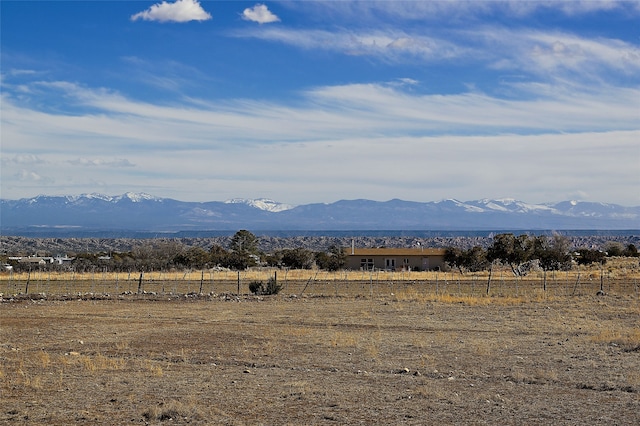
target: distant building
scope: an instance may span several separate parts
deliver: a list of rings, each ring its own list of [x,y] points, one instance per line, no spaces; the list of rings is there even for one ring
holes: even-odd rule
[[[18,258],[18,262],[21,264],[40,265],[44,265],[49,264],[53,262],[53,259],[49,257],[30,256],[28,257],[22,257]]]
[[[8,257],[8,260],[18,262],[19,264],[36,265],[45,265],[49,264],[62,265],[69,265],[76,258],[70,258],[65,255],[60,255],[55,257],[29,256],[25,257],[21,256],[12,256]]]
[[[347,256],[346,268],[353,270],[383,270],[398,271],[403,270],[407,271],[411,270],[418,271],[435,270],[442,269],[444,264],[445,249],[437,248],[426,248],[422,247],[414,248],[351,248],[344,249]]]

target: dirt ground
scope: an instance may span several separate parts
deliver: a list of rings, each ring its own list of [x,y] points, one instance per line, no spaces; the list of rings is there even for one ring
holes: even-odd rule
[[[132,424],[307,425],[406,424],[636,425],[640,423],[640,300],[633,296],[590,296],[527,300],[506,297],[428,300],[412,295],[395,294],[381,297],[214,296],[165,300],[122,298],[103,300],[24,300],[0,305],[0,424],[97,425]]]

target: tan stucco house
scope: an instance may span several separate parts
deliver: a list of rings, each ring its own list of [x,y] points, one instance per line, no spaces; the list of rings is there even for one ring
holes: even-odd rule
[[[444,264],[445,249],[420,247],[414,248],[352,248],[344,249],[347,256],[346,268],[353,270],[411,270],[420,271],[442,269]]]

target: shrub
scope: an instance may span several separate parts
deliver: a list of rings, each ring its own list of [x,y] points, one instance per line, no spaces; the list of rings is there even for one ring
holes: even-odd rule
[[[282,288],[280,284],[277,283],[276,279],[272,277],[268,279],[266,285],[261,281],[252,281],[249,285],[249,290],[253,293],[257,295],[274,295],[279,293]]]
[[[272,277],[268,279],[264,294],[271,295],[278,294],[282,288],[282,286],[281,285],[277,283],[276,279]]]
[[[261,281],[251,281],[253,282],[249,283],[249,288],[250,292],[255,294],[259,294],[262,288],[263,284]]]

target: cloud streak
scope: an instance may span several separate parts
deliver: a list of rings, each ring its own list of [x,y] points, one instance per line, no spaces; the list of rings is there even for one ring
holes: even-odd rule
[[[97,167],[108,167],[113,168],[130,167],[134,167],[136,166],[126,159],[112,159],[110,160],[98,158],[93,159],[85,158],[76,158],[78,159],[68,160],[69,164],[80,166]]]
[[[597,0],[512,0],[490,1],[464,0],[417,1],[411,0],[407,1],[336,1],[314,2],[310,5],[301,5],[297,2],[286,2],[282,4],[291,8],[308,10],[313,9],[313,13],[322,16],[328,14],[341,17],[346,20],[375,21],[393,19],[423,21],[438,21],[445,17],[451,21],[477,20],[479,17],[492,16],[499,14],[509,17],[524,18],[538,12],[545,11],[559,12],[567,16],[576,16],[613,11],[623,11],[631,14],[640,13],[640,3],[633,1]]]
[[[394,84],[357,84],[321,87],[305,92],[295,107],[282,103],[238,99],[219,103],[202,101],[191,104],[159,105],[131,100],[116,92],[100,89],[90,89],[68,82],[37,82],[33,84],[42,95],[67,98],[71,109],[88,108],[97,113],[80,116],[27,109],[7,95],[3,101],[3,117],[7,122],[4,126],[25,132],[39,122],[38,127],[47,127],[46,134],[68,135],[70,144],[82,137],[105,138],[127,144],[132,140],[142,144],[153,142],[154,146],[170,145],[179,139],[184,144],[207,144],[215,146],[216,141],[241,141],[245,144],[266,143],[270,141],[297,141],[315,139],[319,133],[327,138],[362,135],[396,135],[406,133],[419,135],[458,134],[497,134],[516,131],[525,134],[564,132],[631,130],[638,128],[636,107],[640,89],[604,86],[597,90],[578,90],[569,86],[542,84],[513,84],[510,89],[526,94],[527,99],[503,99],[479,92],[444,95],[424,95],[407,92]],[[3,149],[20,148],[6,142]]]
[[[384,62],[454,63],[461,61],[468,63],[478,63],[493,69],[515,70],[547,79],[557,76],[577,75],[583,78],[597,78],[608,71],[636,77],[640,72],[640,50],[637,46],[621,40],[603,38],[587,39],[569,33],[511,29],[491,27],[465,30],[450,30],[448,40],[426,34],[393,30],[359,31],[342,29],[338,31],[276,28],[236,31],[231,35],[238,37],[249,37],[282,43],[303,49],[332,51],[348,55],[367,55]]]

